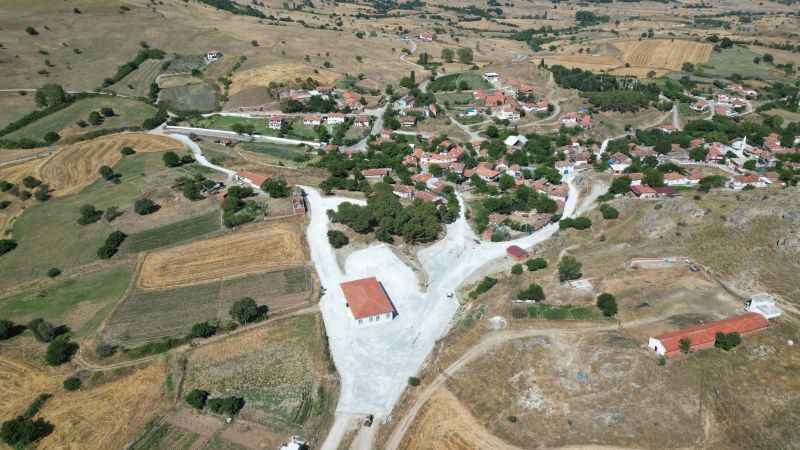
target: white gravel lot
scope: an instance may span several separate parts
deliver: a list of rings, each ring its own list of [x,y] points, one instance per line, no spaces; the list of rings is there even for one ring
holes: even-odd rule
[[[447,298],[447,293],[456,291],[461,284],[475,274],[492,273],[492,268],[480,271],[494,260],[505,257],[505,249],[513,244],[527,249],[547,239],[558,230],[558,224],[551,224],[529,236],[510,242],[499,243],[481,242],[468,225],[463,212],[459,220],[447,226],[446,236],[441,240],[419,251],[418,257],[430,280],[426,290],[420,291],[417,275],[384,244],[376,244],[348,255],[344,268],[339,267],[334,250],[327,241],[328,220],[326,211],[345,201],[364,203],[350,199],[322,196],[316,189],[305,187],[308,197],[310,221],[307,233],[312,258],[326,291],[320,304],[334,360],[341,378],[342,389],[336,412],[343,416],[350,414],[373,414],[377,417],[388,417],[407,384],[407,378],[416,374],[438,339],[446,333],[458,306],[457,298]],[[384,286],[398,313],[395,320],[363,327],[357,326],[346,307],[339,283],[374,275]],[[570,183],[570,198],[565,208],[565,216],[573,215],[577,202],[577,189]]]

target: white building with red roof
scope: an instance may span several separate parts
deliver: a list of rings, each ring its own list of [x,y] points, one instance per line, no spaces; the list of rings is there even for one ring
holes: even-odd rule
[[[364,325],[390,321],[396,317],[396,311],[381,283],[374,277],[371,277],[362,279],[341,283],[340,286],[347,302],[346,306],[348,307],[354,320],[360,325]]]

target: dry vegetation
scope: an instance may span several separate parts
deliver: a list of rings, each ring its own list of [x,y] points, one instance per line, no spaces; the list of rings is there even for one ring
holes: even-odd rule
[[[64,391],[61,386],[63,379],[69,375],[66,369],[54,369],[20,361],[17,357],[4,355],[0,356],[0,399],[0,419],[5,420],[23,412],[39,394],[47,392],[53,395],[37,415],[54,424],[54,432],[42,440],[35,448],[42,449],[98,449],[123,448],[159,407],[162,399],[162,389],[167,365],[163,362],[156,362],[146,367],[115,377],[108,374],[109,381],[103,380],[104,376],[86,376],[84,383],[87,387],[75,392]]]
[[[139,287],[146,289],[156,289],[171,288],[264,272],[295,266],[304,262],[305,258],[301,233],[298,225],[291,223],[276,224],[255,226],[246,230],[149,254],[145,259],[138,282]]]
[[[105,165],[111,167],[122,158],[120,151],[123,147],[132,147],[138,152],[158,152],[183,147],[181,143],[166,137],[146,134],[132,133],[111,135],[80,143],[66,146],[43,162],[37,171],[37,175],[54,190],[53,196],[65,196],[78,192],[95,181],[100,177],[98,171],[100,167]]]

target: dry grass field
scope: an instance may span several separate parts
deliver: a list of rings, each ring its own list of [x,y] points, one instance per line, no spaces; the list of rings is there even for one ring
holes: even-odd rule
[[[340,74],[335,72],[322,69],[318,69],[316,74],[313,72],[315,68],[309,64],[297,63],[283,63],[257,67],[241,71],[234,73],[231,86],[229,92],[233,95],[249,87],[258,86],[266,86],[273,82],[280,83],[293,81],[298,78],[303,80],[310,76],[319,82],[324,85],[332,85],[336,80],[340,78]]]
[[[21,95],[16,92],[0,92],[0,129],[9,123],[36,109],[34,97],[33,93],[26,93],[26,95]]]
[[[54,396],[48,400],[37,416],[45,419],[54,425],[54,431],[37,445],[37,449],[68,449],[73,450],[122,448],[157,409],[161,401],[166,370],[166,363],[160,361],[122,376],[98,383],[83,381],[89,386],[74,392],[63,391],[62,382],[69,374],[68,368],[54,369],[25,362],[2,353],[0,362],[0,420],[5,420],[22,413],[40,393],[50,393]],[[18,336],[15,340],[24,339]]]
[[[680,70],[683,64],[687,62],[695,64],[704,63],[709,59],[712,49],[712,45],[708,43],[703,43],[681,40],[676,40],[654,39],[656,40],[632,41],[620,41],[612,44],[622,52],[622,61],[629,64],[633,67],[660,68],[676,71]]]
[[[171,288],[215,281],[290,267],[302,264],[306,257],[299,224],[289,222],[266,225],[258,225],[245,230],[218,237],[148,254],[144,262],[138,282],[139,287],[145,289],[158,289]]]
[[[136,133],[111,135],[80,143],[66,146],[43,162],[37,171],[38,176],[54,190],[53,196],[65,196],[78,192],[99,178],[98,169],[104,165],[113,167],[122,157],[119,150],[127,146],[134,148],[138,152],[158,152],[183,147],[180,143],[167,137]]]

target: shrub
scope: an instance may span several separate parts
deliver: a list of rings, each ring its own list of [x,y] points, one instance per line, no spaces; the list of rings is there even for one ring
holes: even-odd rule
[[[690,352],[691,348],[691,340],[687,338],[683,338],[679,340],[679,347],[682,353],[687,354]]]
[[[26,176],[22,181],[23,185],[29,189],[31,189],[35,188],[41,184],[42,184],[42,182],[36,178],[32,176]]]
[[[33,27],[32,26],[28,26],[25,30],[27,34],[34,36],[39,34],[37,30]]]
[[[604,219],[608,220],[617,219],[619,215],[618,209],[606,204],[600,205],[600,211]]]
[[[511,273],[514,275],[519,275],[523,273],[523,266],[520,264],[516,264],[512,266]]]
[[[108,181],[116,180],[117,176],[116,174],[111,167],[104,165],[99,168],[99,173],[104,180]]]
[[[482,294],[488,291],[497,283],[497,279],[487,276],[468,294],[471,299],[475,299]]]
[[[95,352],[99,358],[104,358],[109,357],[116,353],[116,346],[108,343],[101,342],[96,345]]]
[[[581,271],[582,269],[582,264],[573,257],[569,256],[564,256],[558,265],[559,279],[561,282],[566,281],[579,279],[582,275]]]
[[[126,146],[121,149],[120,152],[123,156],[127,156],[135,154],[136,152],[133,148]]]
[[[349,243],[349,239],[346,234],[338,230],[329,230],[327,235],[329,242],[334,248],[338,249],[348,244]]]
[[[0,180],[0,192],[6,192],[13,188],[15,185],[5,180]]]
[[[164,163],[166,167],[177,167],[181,165],[180,157],[176,153],[172,152],[165,152],[162,158]]]
[[[231,396],[232,397],[220,398],[215,398],[208,400],[207,404],[212,413],[230,416],[236,415],[243,407],[245,403],[244,398]]]
[[[414,387],[415,387],[420,385],[421,381],[419,378],[413,376],[408,378],[408,385]]]
[[[727,351],[737,346],[741,343],[741,336],[736,332],[729,333],[717,332],[715,336],[715,347],[720,348]]]
[[[51,268],[50,268],[47,273],[47,276],[51,278],[54,278],[58,276],[62,273],[61,270],[55,267]]]
[[[189,405],[198,410],[202,410],[205,408],[209,394],[207,391],[196,389],[194,389],[186,395],[185,400]]]
[[[539,270],[545,269],[547,267],[547,263],[544,258],[538,257],[540,258],[536,258],[527,260],[525,264],[526,264],[528,271],[533,272]]]
[[[28,323],[27,327],[38,341],[44,343],[51,342],[57,335],[57,330],[53,325],[41,318],[36,318]]]
[[[114,110],[110,107],[105,107],[101,108],[101,114],[105,117],[112,117],[115,115]]]
[[[194,338],[207,338],[213,336],[217,330],[217,326],[206,321],[194,324],[191,329],[189,337]]]
[[[25,327],[18,326],[11,321],[5,320],[0,319],[0,340],[5,340],[15,336]]]
[[[50,131],[45,134],[43,138],[45,143],[50,144],[52,144],[56,142],[60,139],[60,135],[56,132],[52,131]]]
[[[89,114],[88,118],[88,122],[92,125],[96,125],[95,126],[99,125],[103,123],[103,118],[97,111],[93,111]]]
[[[68,390],[69,391],[73,391],[78,390],[81,386],[82,383],[80,379],[76,377],[71,377],[64,380],[63,385],[64,389]]]
[[[17,242],[13,240],[7,239],[3,239],[1,240],[0,241],[0,256],[1,256],[13,250],[17,247]]]
[[[150,199],[146,198],[142,198],[135,201],[134,205],[134,209],[137,214],[142,215],[148,215],[153,213],[158,210],[158,205]]]
[[[55,339],[48,345],[45,356],[45,361],[48,365],[57,366],[68,362],[77,350],[78,348],[78,344],[69,341],[68,336],[60,336]]]
[[[51,196],[50,197],[49,190],[49,186],[45,184],[41,184],[34,193],[34,198],[39,201],[43,202],[49,200]]]
[[[616,315],[618,309],[615,297],[611,294],[607,293],[603,293],[598,296],[597,300],[597,304],[598,308],[602,311],[604,316],[609,317]]]
[[[545,295],[543,289],[539,284],[533,283],[529,287],[522,291],[517,294],[517,298],[521,300],[528,300],[541,301],[545,299]]]
[[[11,201],[5,200],[1,201],[0,202],[0,210],[5,209],[9,206],[11,205]]]

